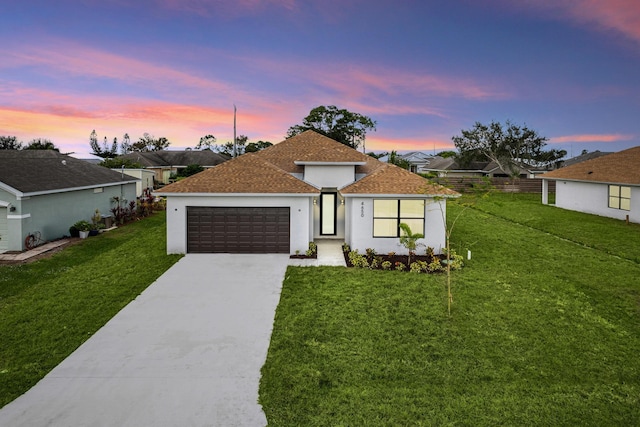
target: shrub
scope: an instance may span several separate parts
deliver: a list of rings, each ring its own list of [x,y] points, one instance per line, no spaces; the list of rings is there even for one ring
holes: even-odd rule
[[[309,242],[309,247],[307,251],[306,252],[306,256],[310,256],[309,257],[313,256],[317,254],[317,245],[313,242]]]
[[[349,252],[348,256],[351,264],[355,267],[364,268],[368,268],[370,265],[366,257],[365,256],[358,253],[358,250],[354,250]]]
[[[404,264],[400,262],[396,262],[395,265],[395,270],[400,271],[404,271],[406,268],[405,264]]]
[[[383,261],[381,264],[382,269],[385,270],[391,270],[392,264],[390,261]]]
[[[410,264],[410,272],[415,273],[417,273],[426,272],[427,268],[427,263],[424,261],[416,261]]]
[[[433,258],[432,262],[428,264],[427,269],[427,271],[431,273],[436,272],[438,272],[443,270],[443,266],[438,258]]]

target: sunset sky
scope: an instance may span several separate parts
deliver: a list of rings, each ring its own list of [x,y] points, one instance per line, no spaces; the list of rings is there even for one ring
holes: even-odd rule
[[[412,150],[437,151],[453,148],[451,137],[473,126],[474,122],[511,121],[529,126],[550,139],[547,148],[561,148],[576,156],[584,150],[616,151],[640,144],[640,0],[108,0],[2,0],[0,10],[0,135],[15,136],[25,143],[35,138],[46,138],[76,157],[89,158],[89,135],[94,128],[100,140],[129,134],[133,142],[145,132],[171,140],[171,149],[194,147],[202,135],[213,134],[221,144],[233,139],[233,107],[237,105],[237,132],[253,140],[282,141],[289,127],[300,123],[313,107],[332,104],[376,119],[377,130],[367,136],[366,151]]]

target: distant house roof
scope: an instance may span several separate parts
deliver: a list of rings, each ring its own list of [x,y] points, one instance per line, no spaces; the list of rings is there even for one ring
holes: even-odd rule
[[[566,167],[585,161],[597,158],[605,155],[612,154],[611,152],[601,152],[596,150],[596,151],[583,154],[563,161],[562,163],[562,167]]]
[[[456,192],[429,181],[394,165],[383,163],[352,148],[313,131],[307,131],[256,153],[248,153],[195,175],[164,187],[160,193],[307,193],[318,194],[320,189],[293,176],[304,171],[304,165],[315,164],[353,165],[361,179],[339,190],[343,194],[423,194],[449,196],[458,196]]]
[[[466,172],[487,173],[485,174],[496,173],[510,175],[510,173],[505,171],[494,161],[472,161],[467,165],[462,166],[458,160],[454,157],[448,157],[444,158],[439,156],[435,156],[431,160],[423,169],[423,171],[433,171]],[[520,173],[529,173],[536,170],[535,168],[530,168],[520,164],[518,167]]]
[[[540,176],[545,179],[562,179],[567,180],[640,185],[640,146],[588,160],[570,166],[566,166]]]
[[[185,150],[179,151],[163,150],[147,152],[133,152],[118,157],[139,163],[144,167],[150,168],[157,167],[184,167],[195,164],[205,167],[211,167],[227,161],[229,157],[225,155],[211,151],[212,150]]]
[[[53,150],[0,150],[0,188],[20,196],[52,193],[76,189],[134,183],[137,179],[85,161],[61,154]]]
[[[293,176],[280,168],[261,158],[256,153],[246,153],[231,160],[182,180],[164,187],[160,192],[181,193],[309,193],[320,194],[319,189]]]

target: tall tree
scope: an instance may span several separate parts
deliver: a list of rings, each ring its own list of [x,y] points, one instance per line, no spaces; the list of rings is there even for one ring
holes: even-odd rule
[[[410,168],[410,164],[408,160],[403,159],[395,150],[390,152],[388,158],[388,163],[393,164],[402,168],[405,169],[409,170]]]
[[[130,159],[119,157],[114,158],[108,158],[99,163],[99,167],[100,166],[106,167],[112,169],[120,168],[131,169],[139,169],[143,167],[140,163]]]
[[[273,145],[271,142],[265,141],[260,140],[260,141],[248,143],[245,148],[245,153],[253,152],[257,152],[269,147]]]
[[[120,153],[123,155],[130,153],[132,151],[130,139],[128,133],[124,133],[122,141],[121,144]]]
[[[213,146],[213,150],[219,153],[232,157],[235,155],[236,157],[245,153],[248,137],[244,135],[239,135],[236,138],[235,150],[233,142],[227,142],[221,145],[217,145]]]
[[[210,149],[214,146],[216,142],[216,137],[210,134],[205,136],[201,137],[199,142],[195,147],[195,149],[199,150],[206,149]]]
[[[20,150],[22,147],[22,142],[18,141],[16,136],[0,136],[0,149],[9,150]]]
[[[492,121],[488,126],[477,121],[472,129],[461,131],[462,135],[451,137],[459,153],[458,157],[462,164],[467,164],[474,160],[487,160],[494,161],[504,171],[512,175],[517,175],[521,164],[532,166],[547,166],[563,158],[567,152],[563,150],[544,150],[548,138],[539,135],[535,130],[529,129],[526,125],[521,127],[507,120],[505,127],[500,122]]]
[[[307,130],[312,130],[316,131],[353,148],[363,145],[366,137],[367,131],[371,130],[376,131],[376,121],[366,116],[343,109],[338,109],[335,105],[329,106],[320,106],[311,110],[308,116],[304,118],[302,124],[290,127],[286,136],[288,138],[299,134]]]
[[[99,145],[97,135],[95,129],[90,133],[90,145],[92,152],[91,154],[104,159],[111,158],[115,157],[118,152],[118,147],[117,138],[114,138],[113,143],[109,145],[106,135],[103,140],[102,146]]]
[[[138,141],[130,145],[132,151],[144,152],[159,151],[164,149],[168,147],[171,143],[165,137],[161,137],[157,139],[148,133],[144,133],[142,138],[141,136]]]
[[[59,152],[59,148],[56,147],[53,142],[47,139],[37,138],[29,142],[24,148],[26,150],[53,150]]]

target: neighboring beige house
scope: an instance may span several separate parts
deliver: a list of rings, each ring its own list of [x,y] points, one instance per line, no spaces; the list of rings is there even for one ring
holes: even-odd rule
[[[112,169],[113,171],[136,178],[141,181],[136,182],[136,193],[137,197],[141,197],[144,191],[148,190],[152,191],[155,187],[155,173],[153,170],[143,169],[131,169],[124,168],[120,169]]]
[[[394,165],[384,163],[313,131],[307,131],[259,152],[245,154],[163,188],[156,194],[167,197],[167,253],[221,252],[238,253],[286,253],[305,252],[310,241],[318,239],[337,239],[361,251],[371,247],[380,253],[393,252],[402,253],[404,249],[399,243],[399,222],[408,223],[413,231],[426,235],[420,242],[440,252],[445,245],[446,200],[460,194]]]
[[[541,176],[543,183],[542,202],[548,205],[548,181],[556,181],[555,205],[561,208],[640,223],[640,146],[578,163],[549,172]]]

